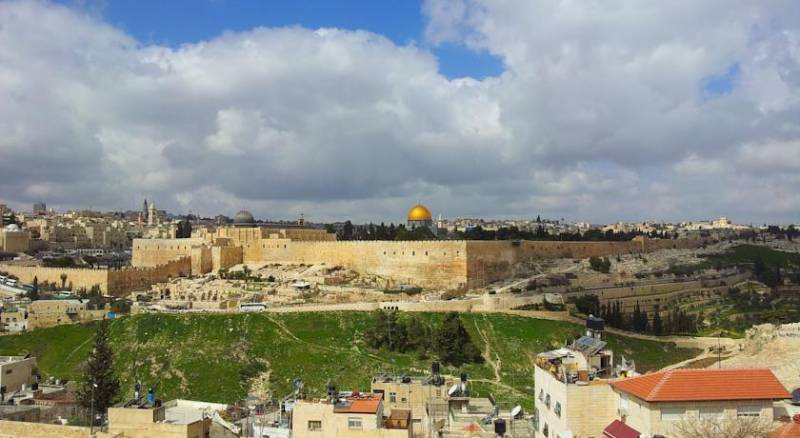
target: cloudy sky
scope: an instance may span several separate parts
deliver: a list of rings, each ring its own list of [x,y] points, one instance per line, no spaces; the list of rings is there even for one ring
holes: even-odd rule
[[[231,214],[245,207],[261,218],[288,219],[303,211],[310,220],[402,221],[408,207],[419,200],[443,216],[546,217],[595,222],[653,219],[674,220],[727,216],[740,223],[796,222],[800,221],[800,1],[694,0],[657,1],[627,0],[429,0],[421,2],[325,1],[83,1],[76,2],[0,1],[0,202],[29,210],[31,202],[42,201],[55,208],[136,209],[145,197],[174,213]]]

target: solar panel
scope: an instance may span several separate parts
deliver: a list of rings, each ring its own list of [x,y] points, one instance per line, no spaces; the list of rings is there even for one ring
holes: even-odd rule
[[[602,350],[606,346],[606,342],[604,342],[596,338],[591,337],[587,336],[582,336],[574,341],[572,347],[577,350],[585,354],[594,354]]]

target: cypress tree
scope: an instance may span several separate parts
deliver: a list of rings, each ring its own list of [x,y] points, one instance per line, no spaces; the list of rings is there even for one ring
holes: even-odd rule
[[[32,288],[30,292],[29,291],[28,296],[31,301],[35,301],[40,299],[39,292],[39,287],[38,278],[36,275],[33,279],[32,284]]]
[[[663,324],[662,320],[660,316],[660,313],[658,308],[656,308],[654,313],[652,326],[654,334],[658,336],[658,335],[662,335],[664,331],[663,328]]]
[[[109,342],[109,321],[102,321],[98,325],[94,341],[94,348],[90,355],[86,366],[83,384],[78,393],[78,398],[84,408],[91,408],[93,403],[95,413],[105,413],[114,403],[120,387],[119,381],[114,374],[113,365],[113,355]]]

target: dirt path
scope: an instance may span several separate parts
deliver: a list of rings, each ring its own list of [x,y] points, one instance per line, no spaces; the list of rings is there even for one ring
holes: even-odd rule
[[[94,340],[94,336],[90,337],[85,341],[79,345],[68,354],[63,360],[63,362],[65,362],[69,360],[75,353],[87,344]]]
[[[476,330],[483,341],[485,345],[485,347],[483,355],[488,364],[492,367],[495,375],[495,382],[502,385],[500,372],[501,366],[501,361],[498,355],[495,354],[495,358],[496,359],[492,360],[492,355],[491,344],[483,331],[478,324],[476,318],[473,322],[475,326]],[[484,322],[485,320],[485,314],[484,316]]]

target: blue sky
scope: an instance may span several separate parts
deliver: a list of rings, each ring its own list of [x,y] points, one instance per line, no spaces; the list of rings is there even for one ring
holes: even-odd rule
[[[243,31],[261,26],[265,27],[302,26],[308,28],[332,27],[353,30],[365,30],[383,35],[399,45],[414,44],[431,51],[439,59],[440,72],[448,78],[468,76],[480,79],[498,75],[503,71],[502,59],[485,51],[477,52],[459,44],[447,43],[433,48],[424,41],[424,18],[421,12],[421,2],[410,0],[380,1],[360,0],[262,0],[108,0],[100,6],[89,6],[109,23],[124,30],[141,42],[172,46],[210,39],[226,31]],[[86,4],[75,0],[64,0],[69,5]]]

